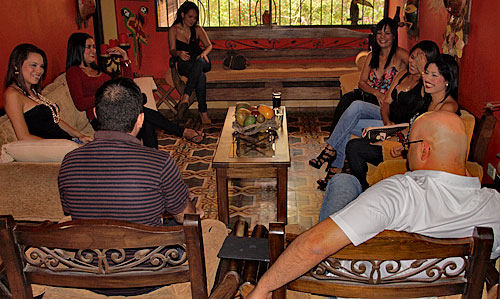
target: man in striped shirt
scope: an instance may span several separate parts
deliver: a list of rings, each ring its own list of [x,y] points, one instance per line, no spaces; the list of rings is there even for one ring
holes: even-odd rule
[[[168,153],[142,146],[136,136],[140,130],[144,121],[142,92],[132,80],[124,78],[118,78],[107,82],[97,91],[95,101],[95,111],[99,126],[93,141],[67,154],[62,163],[58,179],[61,200],[64,213],[76,219],[101,218],[123,220],[155,226],[162,226],[162,215],[166,212],[172,214],[178,223],[182,223],[184,213],[196,213],[195,207],[189,199],[189,191],[181,177],[178,167]]]

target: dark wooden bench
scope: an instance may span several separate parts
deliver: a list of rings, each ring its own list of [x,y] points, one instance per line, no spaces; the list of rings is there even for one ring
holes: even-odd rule
[[[368,41],[369,33],[360,32],[344,28],[310,28],[270,27],[265,26],[245,29],[223,28],[207,32],[213,44],[213,50],[210,56],[212,63],[212,70],[207,73],[207,101],[244,101],[251,100],[260,101],[264,100],[270,101],[272,91],[282,91],[282,100],[330,100],[334,101],[340,99],[340,88],[339,77],[344,74],[359,71],[353,60],[359,52],[368,49]],[[244,70],[224,70],[222,63],[228,50],[233,50],[242,54],[249,59],[250,65]],[[175,73],[172,77],[175,84]]]
[[[356,56],[359,52],[368,48],[368,34],[344,28],[305,28],[269,27],[265,26],[241,30],[229,29],[208,32],[214,46],[211,56],[213,63],[212,71],[207,74],[207,97],[210,101],[217,100],[229,101],[236,100],[270,100],[272,91],[281,91],[283,100],[335,100],[340,98],[340,89],[339,76],[348,73],[358,71],[353,59],[348,59]],[[223,68],[222,62],[228,50],[235,50],[249,59],[250,65],[244,70],[227,70]]]

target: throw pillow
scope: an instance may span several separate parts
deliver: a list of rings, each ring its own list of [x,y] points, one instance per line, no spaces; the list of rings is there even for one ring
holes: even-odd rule
[[[17,141],[2,145],[1,154],[1,162],[8,162],[17,161],[20,162],[61,162],[67,153],[79,147],[79,145],[71,140],[59,139],[42,139],[44,140],[32,141]]]

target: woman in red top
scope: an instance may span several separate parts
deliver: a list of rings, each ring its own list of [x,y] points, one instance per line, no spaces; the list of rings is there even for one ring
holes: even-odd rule
[[[71,95],[76,108],[81,111],[86,111],[87,116],[94,129],[98,129],[98,124],[93,111],[95,93],[100,86],[105,82],[111,79],[109,75],[101,71],[96,62],[96,46],[92,36],[85,33],[75,33],[70,36],[68,41],[66,67],[66,77]],[[194,130],[180,127],[166,118],[157,111],[144,107],[145,120],[140,135],[145,146],[157,148],[158,144],[155,128],[159,128],[171,134],[182,137],[199,144],[204,140],[204,136],[202,132],[198,132]],[[107,50],[108,54],[121,56],[121,60],[120,67],[123,77],[133,78],[133,74],[129,59],[126,51],[118,47],[112,47]]]

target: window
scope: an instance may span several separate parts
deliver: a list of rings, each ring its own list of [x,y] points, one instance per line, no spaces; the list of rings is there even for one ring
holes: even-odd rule
[[[215,27],[252,27],[261,25],[271,22],[280,26],[310,26],[333,25],[374,25],[384,17],[385,0],[193,0],[198,6],[200,10],[199,22],[204,28]],[[156,4],[158,29],[169,27],[175,20],[177,9],[185,0],[155,0]],[[359,12],[356,14],[356,7]]]

